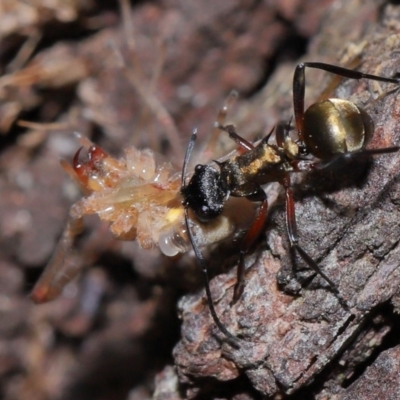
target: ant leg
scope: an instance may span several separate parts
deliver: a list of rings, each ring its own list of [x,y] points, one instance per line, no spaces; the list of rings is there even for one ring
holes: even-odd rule
[[[239,339],[229,332],[219,318],[216,312],[212,298],[211,292],[207,265],[198,247],[189,224],[188,210],[189,209],[185,208],[185,222],[187,231],[198,263],[201,268],[203,275],[208,306],[212,317],[214,322],[217,326],[220,331],[225,335],[231,345],[236,348],[240,348]]]
[[[338,298],[341,303],[347,307],[347,305],[345,301],[340,294],[338,289],[335,283],[322,271],[318,265],[306,252],[299,244],[296,221],[295,212],[295,204],[293,196],[293,192],[290,186],[290,176],[286,174],[286,177],[282,180],[281,184],[284,186],[286,198],[286,217],[287,231],[291,248],[298,252],[301,257],[307,264],[311,268],[317,273],[328,283],[332,290]]]
[[[237,133],[235,128],[233,125],[229,125],[225,126],[219,125],[218,128],[228,133],[230,138],[237,144],[238,148],[244,151],[244,152],[249,151],[255,148],[253,144],[242,137]]]
[[[372,156],[385,154],[392,153],[396,152],[400,150],[400,146],[393,146],[393,147],[373,149],[361,149],[357,151],[340,154],[336,157],[326,162],[319,161],[314,164],[314,169],[322,169],[330,167],[336,163],[345,160],[351,160],[349,159],[368,157]]]
[[[220,135],[220,126],[224,125],[228,111],[232,104],[237,100],[238,96],[238,92],[233,90],[229,94],[225,100],[223,106],[219,109],[213,126],[213,130],[204,144],[201,153],[205,159],[210,159],[213,157],[219,158],[226,154],[226,150],[219,147],[221,147],[218,142],[218,139]]]
[[[339,154],[333,158],[332,158],[327,161],[320,160],[316,161],[308,160],[292,160],[290,163],[293,168],[293,172],[305,172],[315,170],[320,170],[331,167],[335,164],[343,161],[352,159],[357,158],[369,157],[377,155],[392,153],[396,152],[400,150],[400,146],[393,146],[393,147],[373,149],[361,149],[357,151],[344,153]]]
[[[76,236],[82,232],[83,228],[83,218],[81,217],[75,218],[70,216],[54,253],[50,261],[34,287],[30,295],[31,299],[37,303],[41,303],[49,301],[57,297],[68,282],[72,280],[76,276],[79,271],[79,267],[68,265],[64,265],[65,258],[73,243]]]
[[[303,141],[302,131],[303,131],[304,104],[305,90],[305,67],[323,70],[343,77],[357,80],[363,78],[377,81],[393,83],[400,83],[400,78],[391,78],[368,74],[358,71],[324,63],[312,62],[305,62],[297,65],[294,73],[293,82],[293,101],[296,126],[298,131],[299,140]]]
[[[214,128],[216,129],[214,133],[217,134],[220,126],[224,125],[226,118],[227,113],[232,104],[237,100],[238,96],[238,92],[234,90],[232,90],[227,97],[223,106],[219,111],[217,115],[217,117]]]
[[[260,187],[258,192],[252,195],[247,197],[250,201],[261,201],[257,216],[249,229],[246,233],[242,243],[241,242],[240,251],[239,262],[237,270],[237,281],[234,288],[234,293],[231,305],[235,304],[238,301],[242,294],[244,289],[244,275],[245,271],[244,258],[250,249],[252,245],[259,235],[264,225],[267,216],[268,204],[267,198],[265,193]]]

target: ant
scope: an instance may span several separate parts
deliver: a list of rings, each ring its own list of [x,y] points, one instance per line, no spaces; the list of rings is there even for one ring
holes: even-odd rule
[[[71,161],[61,160],[61,166],[79,187],[83,196],[71,206],[67,222],[51,258],[31,292],[31,299],[37,303],[43,303],[57,298],[65,286],[83,269],[83,263],[69,262],[68,257],[77,237],[81,234],[84,228],[84,216],[97,214],[101,220],[109,223],[109,229],[115,238],[126,241],[136,240],[141,248],[146,249],[158,247],[163,254],[171,258],[192,248],[187,233],[180,190],[181,186],[181,168],[174,161],[166,162],[152,149],[138,149],[133,146],[126,146],[122,156],[116,158],[85,137],[75,132],[81,146]],[[153,71],[152,82],[147,82],[139,62],[134,40],[128,1],[120,0],[124,28],[128,35],[127,42],[131,61],[125,59],[115,45],[111,45],[119,69],[133,87],[142,102],[162,126],[177,159],[181,159],[180,148],[179,131],[172,117],[149,87],[153,85],[161,69],[162,57],[158,61],[160,65]],[[232,198],[222,214],[210,224],[197,224],[193,227],[198,237],[197,243],[201,246],[206,246],[231,236],[249,223],[253,219],[255,207],[247,207],[245,211],[239,215],[234,211],[246,200]],[[216,134],[211,134],[211,140],[206,141],[202,155],[214,147]],[[25,121],[23,125],[37,129],[47,129],[44,124],[33,124]],[[163,54],[163,45],[158,52]],[[213,131],[219,133],[217,128]]]
[[[76,238],[84,229],[83,220],[86,215],[97,214],[101,220],[109,222],[111,233],[118,239],[128,241],[136,240],[141,248],[146,249],[158,247],[163,254],[169,257],[186,252],[191,246],[187,233],[180,191],[181,185],[181,171],[170,163],[157,161],[158,155],[149,149],[139,150],[133,146],[127,147],[122,157],[115,158],[88,139],[75,133],[82,146],[76,153],[71,163],[65,160],[61,160],[62,167],[78,185],[84,196],[71,206],[68,220],[51,259],[33,289],[31,295],[32,300],[38,303],[50,301],[59,296],[63,289],[80,271],[82,267],[66,261],[69,251],[73,246]],[[242,202],[237,199],[224,209],[224,213],[214,220],[213,224],[197,224],[191,228],[196,230],[199,246],[205,246],[231,236],[244,226],[248,226],[254,215],[254,209],[249,207],[239,215],[235,215],[235,211]],[[82,154],[83,149],[87,154]]]
[[[374,134],[374,124],[367,112],[348,100],[333,98],[318,101],[306,110],[304,106],[305,90],[305,68],[311,68],[323,70],[350,79],[363,79],[400,84],[400,79],[373,75],[325,63],[306,62],[296,65],[293,80],[293,98],[295,125],[298,139],[294,140],[289,137],[290,124],[280,122],[276,127],[276,144],[268,144],[273,130],[257,144],[253,144],[238,135],[233,125],[222,125],[223,112],[215,125],[221,130],[227,132],[238,148],[238,154],[222,162],[215,161],[219,170],[210,165],[197,165],[189,183],[185,182],[186,169],[196,138],[196,130],[192,134],[187,150],[182,171],[181,193],[185,210],[185,220],[190,240],[199,264],[204,274],[206,295],[212,318],[219,329],[234,347],[238,347],[238,338],[228,331],[216,313],[210,291],[207,265],[199,249],[199,245],[191,231],[189,220],[189,211],[202,223],[209,223],[220,215],[229,196],[243,197],[253,202],[260,202],[257,215],[246,233],[240,246],[237,278],[231,305],[240,299],[244,289],[244,258],[261,232],[267,218],[268,200],[262,186],[272,182],[279,182],[285,190],[286,216],[286,228],[291,249],[299,254],[306,264],[323,278],[327,282],[342,304],[346,304],[336,285],[300,245],[296,223],[294,198],[290,180],[291,173],[315,170],[326,168],[337,162],[342,162],[346,159],[397,152],[400,147],[393,147],[374,149],[365,149]]]

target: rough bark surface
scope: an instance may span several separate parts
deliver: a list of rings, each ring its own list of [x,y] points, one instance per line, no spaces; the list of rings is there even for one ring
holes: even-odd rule
[[[233,380],[246,375],[253,387],[267,397],[281,393],[292,394],[312,382],[322,384],[321,373],[329,367],[341,372],[349,379],[357,365],[342,356],[344,351],[358,346],[358,355],[363,361],[371,352],[370,345],[379,345],[392,324],[388,320],[376,331],[371,323],[372,317],[382,313],[394,313],[389,301],[398,294],[400,279],[399,256],[399,214],[397,195],[399,188],[398,169],[400,154],[379,156],[369,162],[351,161],[332,170],[309,174],[296,180],[296,212],[301,244],[337,285],[350,307],[346,310],[319,276],[307,281],[301,261],[289,253],[282,202],[273,208],[267,225],[266,238],[249,258],[244,295],[238,303],[230,307],[235,277],[234,269],[215,278],[212,283],[212,292],[218,313],[230,332],[243,339],[240,349],[235,349],[225,342],[211,320],[203,295],[189,296],[179,303],[183,320],[182,339],[175,348],[174,353],[180,379],[195,387],[198,378],[214,378],[221,381]],[[377,85],[371,82],[352,82],[348,80],[339,83],[333,97],[348,98],[368,110],[375,122],[376,129],[370,148],[388,147],[399,144],[398,112],[400,104],[398,89],[392,85]],[[387,6],[376,22],[370,25],[363,34],[361,47],[343,49],[350,60],[360,58],[357,68],[368,73],[392,76],[400,69],[400,60],[396,50],[399,44],[396,18],[398,11],[395,6]],[[311,92],[315,94],[328,84],[315,84],[313,72],[309,72],[307,77]],[[343,398],[368,398],[357,392],[361,385],[353,384]],[[318,49],[328,31],[326,27],[310,48]],[[310,60],[321,59],[316,53],[309,53],[305,59]],[[325,21],[329,27],[330,18],[337,18],[334,11]],[[302,291],[298,282],[306,279]],[[398,390],[398,384],[394,383],[394,391]],[[341,379],[331,374],[330,379]]]

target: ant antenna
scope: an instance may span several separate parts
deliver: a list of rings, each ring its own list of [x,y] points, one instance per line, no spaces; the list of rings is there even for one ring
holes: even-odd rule
[[[268,145],[269,139],[270,139],[275,128],[275,126],[273,127],[272,128],[265,138],[265,143],[267,143]]]
[[[197,128],[195,128],[191,136],[186,152],[183,165],[182,171],[181,184],[182,188],[186,187],[185,179],[187,168],[188,162],[189,160],[197,138]]]
[[[225,335],[231,345],[236,348],[239,348],[239,339],[229,332],[220,320],[216,312],[212,298],[210,288],[208,270],[207,265],[199,249],[190,227],[189,220],[188,209],[185,205],[185,222],[190,241],[192,245],[198,264],[202,270],[208,304],[212,318],[220,331]],[[194,129],[189,142],[185,156],[182,171],[182,188],[186,187],[185,179],[187,167],[197,136],[197,129]]]

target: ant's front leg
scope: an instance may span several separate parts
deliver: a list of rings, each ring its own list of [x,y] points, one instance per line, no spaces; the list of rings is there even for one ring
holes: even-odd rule
[[[286,217],[287,231],[290,245],[293,250],[296,251],[307,264],[307,265],[317,273],[328,283],[331,289],[335,294],[341,303],[347,308],[347,304],[340,294],[336,284],[322,271],[318,265],[299,244],[295,212],[295,204],[292,189],[290,185],[290,177],[288,173],[285,178],[280,182],[283,186],[285,190],[286,200]]]

